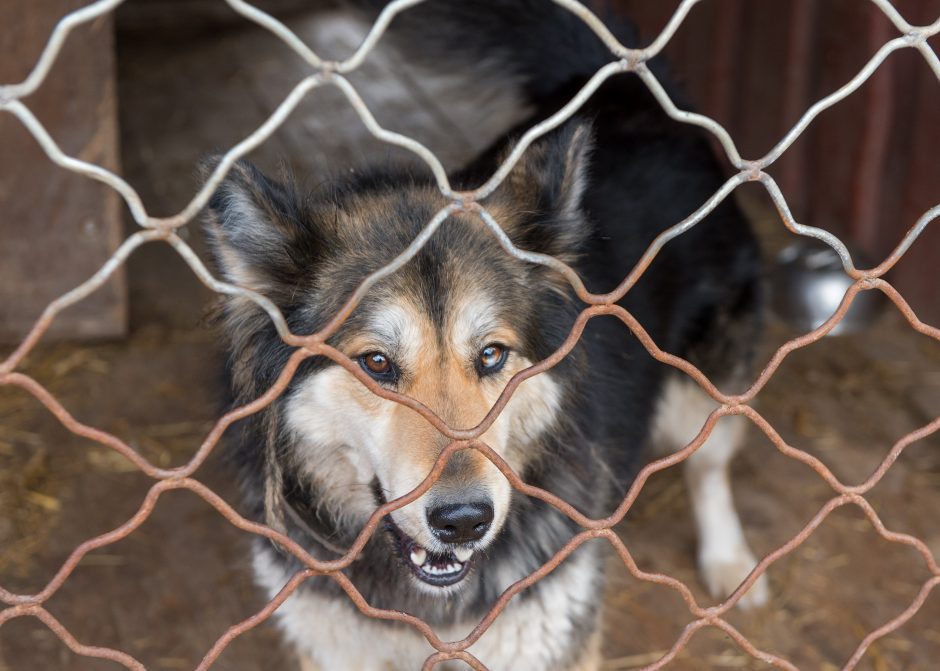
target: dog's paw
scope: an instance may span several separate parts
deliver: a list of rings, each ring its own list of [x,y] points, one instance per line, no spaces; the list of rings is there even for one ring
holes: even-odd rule
[[[736,553],[730,554],[724,553],[720,556],[701,556],[700,561],[703,580],[711,596],[724,600],[742,583],[757,564],[757,560],[746,547],[742,547]],[[738,607],[748,610],[766,605],[771,597],[766,574],[762,574],[737,603]]]
[[[299,671],[320,671],[320,667],[307,655],[301,654],[299,657]]]

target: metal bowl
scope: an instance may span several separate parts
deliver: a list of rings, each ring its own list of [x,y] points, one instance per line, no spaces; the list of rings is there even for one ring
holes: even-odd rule
[[[821,241],[811,238],[804,238],[782,250],[777,257],[771,276],[770,288],[771,310],[781,319],[793,328],[803,332],[814,330],[827,321],[838,308],[853,281],[845,272],[840,257],[833,249]],[[862,331],[875,321],[885,304],[885,297],[880,291],[864,291],[856,295],[850,308],[842,320],[827,335],[844,335]],[[857,251],[849,249],[856,266],[864,265],[865,261]]]

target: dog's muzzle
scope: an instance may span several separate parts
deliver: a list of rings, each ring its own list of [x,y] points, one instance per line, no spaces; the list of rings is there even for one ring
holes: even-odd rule
[[[434,550],[424,547],[402,530],[389,515],[386,519],[386,526],[395,543],[399,555],[402,561],[421,582],[436,587],[448,587],[457,584],[469,574],[474,558],[474,545],[484,537],[490,529],[494,516],[493,506],[486,500],[467,503],[448,503],[436,506],[427,511],[426,516],[428,527],[439,544]]]

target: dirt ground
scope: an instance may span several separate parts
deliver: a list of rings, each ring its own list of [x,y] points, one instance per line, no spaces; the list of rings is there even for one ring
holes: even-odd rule
[[[265,602],[252,585],[246,559],[249,540],[195,495],[175,491],[163,496],[149,520],[128,538],[88,555],[47,607],[83,643],[122,648],[154,670],[192,669],[225,628],[258,610]],[[141,249],[128,264],[132,306],[131,335],[121,343],[43,344],[28,358],[23,369],[48,388],[81,421],[117,434],[159,465],[185,462],[221,412],[221,357],[203,316],[211,297],[167,248]],[[231,144],[262,120],[300,72],[279,66],[284,54],[252,49],[269,41],[256,31],[223,32],[212,43],[180,35],[169,50],[166,41],[143,39],[130,22],[118,46],[125,174],[154,213],[165,214],[180,208],[195,189],[192,166],[197,155]],[[759,409],[787,441],[821,458],[844,482],[862,482],[900,436],[940,415],[940,344],[914,333],[890,307],[870,329],[858,335],[827,339],[791,354],[759,397]],[[20,593],[40,591],[78,542],[123,524],[138,507],[151,482],[113,451],[70,434],[25,391],[0,388],[0,585]],[[732,613],[728,619],[760,648],[785,657],[803,669],[840,668],[865,634],[905,609],[929,575],[921,557],[908,547],[883,541],[856,507],[834,512],[806,543],[769,569],[773,604],[755,613]],[[748,446],[734,466],[735,495],[748,537],[758,555],[773,551],[804,526],[834,492],[814,471],[780,454],[760,431],[752,427]],[[614,559],[610,560],[604,669],[625,670],[649,664],[670,648],[691,617],[681,599],[668,588],[635,580]],[[681,578],[708,604],[694,567],[694,535],[680,472],[671,469],[652,478],[619,530],[641,568]],[[940,441],[935,435],[910,446],[868,498],[889,529],[919,536],[940,557]],[[326,93],[316,108],[304,109],[254,157],[264,166],[285,152],[299,172],[327,159],[342,166],[388,150],[356,131],[330,133],[331,125],[356,124],[341,102]],[[940,600],[935,592],[903,628],[872,646],[859,668],[873,671],[936,669],[940,658]],[[0,629],[1,671],[118,669],[116,664],[75,656],[40,622],[21,617]],[[213,667],[223,671],[293,669],[293,663],[272,626],[261,626],[234,642]],[[412,118],[395,105],[406,93],[377,89],[366,101],[391,101],[386,124],[410,128],[453,163],[474,144],[448,130],[448,113]],[[706,628],[669,669],[762,669],[719,631]],[[232,503],[238,502],[232,474],[224,462],[224,445],[196,475]],[[773,322],[764,344],[763,362],[792,332]],[[783,227],[755,204],[762,230]],[[388,59],[363,78],[382,79]],[[312,36],[340,42],[341,29]],[[324,108],[338,118],[318,122]],[[190,237],[197,250],[204,249],[195,230]]]

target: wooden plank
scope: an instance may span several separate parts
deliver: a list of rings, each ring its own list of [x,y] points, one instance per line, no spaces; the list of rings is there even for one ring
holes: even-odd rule
[[[0,324],[0,342],[14,342],[25,334],[48,303],[91,276],[117,247],[122,237],[122,203],[112,189],[54,165],[18,120],[10,114],[0,113]],[[119,171],[118,136],[112,20],[108,15],[73,31],[42,87],[24,101],[66,153],[114,171]],[[0,3],[0,54],[0,83],[16,83],[26,77],[40,55],[56,22],[67,12],[86,4],[80,0],[7,0]],[[119,336],[125,334],[127,307],[123,273],[119,273],[93,295],[62,313],[53,323],[47,338],[94,338]]]
[[[899,242],[903,236],[928,209],[940,203],[940,163],[937,159],[937,148],[940,144],[940,126],[937,122],[937,111],[940,107],[940,87],[932,72],[921,59],[913,58],[911,64],[915,76],[912,90],[900,92],[906,114],[905,121],[913,130],[903,181],[897,185],[897,195],[902,196],[897,209],[886,213],[879,252],[883,256]],[[937,261],[940,257],[940,222],[934,220],[914,243],[888,278],[902,293],[922,320],[934,326],[940,326],[940,303],[937,299],[938,276]],[[935,41],[931,44],[936,49],[940,44]]]

